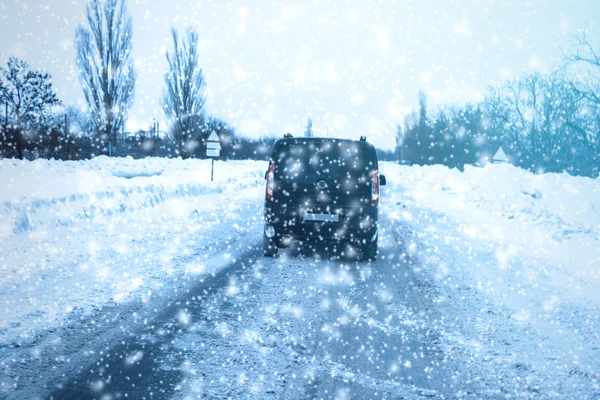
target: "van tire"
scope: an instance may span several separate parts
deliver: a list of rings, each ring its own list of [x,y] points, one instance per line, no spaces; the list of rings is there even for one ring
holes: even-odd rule
[[[265,257],[272,257],[276,256],[278,251],[278,247],[276,241],[272,239],[270,239],[265,235],[263,233],[263,253]]]
[[[362,259],[366,261],[375,261],[377,256],[378,250],[378,240],[376,239],[375,241],[369,242],[364,245],[362,249]]]

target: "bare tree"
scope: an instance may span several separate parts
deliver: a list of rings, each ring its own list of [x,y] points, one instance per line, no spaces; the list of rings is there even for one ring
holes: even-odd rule
[[[528,168],[542,168],[548,171],[567,171],[582,174],[593,175],[598,152],[598,135],[595,121],[597,113],[590,111],[590,104],[576,89],[577,82],[569,80],[563,71],[555,71],[547,75],[533,73],[511,81],[498,88],[491,88],[491,92],[484,102],[488,135],[514,155],[519,164]]]
[[[523,136],[520,141],[523,145],[531,153],[535,152],[538,148],[539,140],[539,134],[538,117],[540,110],[540,98],[542,98],[543,83],[543,79],[540,74],[536,72],[515,80],[510,81],[506,86],[509,93],[507,97],[507,102],[515,114],[515,119],[513,127],[513,133],[517,136]]]
[[[573,53],[564,57],[568,65],[573,65],[577,64],[581,65],[585,68],[584,72],[585,76],[581,83],[575,87],[582,97],[593,103],[597,106],[600,106],[600,49],[595,49],[587,36],[586,32],[584,31],[575,36],[575,49]]]
[[[204,117],[205,94],[206,86],[202,70],[199,65],[198,44],[199,38],[197,33],[191,27],[186,30],[186,37],[180,44],[178,32],[172,27],[172,34],[174,47],[172,53],[166,52],[166,57],[169,65],[169,69],[164,78],[166,87],[163,93],[163,107],[170,124],[170,132],[176,144],[178,153],[183,157],[191,156],[202,141],[201,134],[205,118]]]
[[[37,71],[31,70],[27,62],[11,56],[7,63],[7,68],[0,67],[0,102],[5,105],[6,118],[1,147],[5,150],[10,149],[16,152],[17,156],[22,159],[24,150],[34,145],[39,146],[38,139],[38,134],[44,127],[50,118],[52,107],[61,104],[53,90],[51,78],[49,74]]]
[[[6,104],[12,117],[12,124],[19,128],[23,128],[24,126],[42,122],[49,117],[49,112],[53,106],[61,104],[52,88],[52,81],[49,74],[37,71],[31,70],[27,62],[14,57],[10,57],[7,63],[7,68],[0,67],[0,103]]]
[[[89,136],[92,129],[90,119],[88,114],[84,112],[79,108],[74,106],[69,106],[64,110],[66,115],[67,121],[67,132],[72,135],[79,137],[84,136]]]
[[[595,48],[585,32],[584,31],[575,36],[575,50],[569,55],[564,57],[568,66],[578,66],[579,78],[571,83],[571,88],[579,95],[581,100],[578,114],[569,121],[569,126],[578,133],[585,148],[587,153],[593,154],[592,161],[595,165],[595,170],[591,172],[591,177],[600,172],[600,48]],[[577,159],[583,159],[577,153]]]
[[[125,0],[107,0],[101,5],[99,0],[90,0],[87,6],[86,15],[89,29],[79,26],[76,32],[77,61],[84,92],[91,116],[92,125],[101,138],[116,144],[116,135],[123,126],[133,103],[134,89],[136,80],[131,52],[132,48],[132,22],[131,17],[126,8]]]

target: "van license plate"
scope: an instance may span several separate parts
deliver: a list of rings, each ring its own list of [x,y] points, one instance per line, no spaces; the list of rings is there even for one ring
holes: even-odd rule
[[[339,215],[335,214],[331,214],[311,213],[305,213],[303,216],[303,221],[309,221],[330,222],[339,222]]]

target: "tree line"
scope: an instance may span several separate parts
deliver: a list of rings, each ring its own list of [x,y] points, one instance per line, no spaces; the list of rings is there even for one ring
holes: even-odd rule
[[[87,112],[63,104],[54,92],[50,75],[30,68],[26,61],[11,57],[5,67],[0,67],[0,103],[5,107],[0,122],[0,156],[23,158],[25,153],[30,157],[50,157],[66,159],[84,158],[112,152],[117,155],[203,157],[207,138],[214,130],[222,140],[222,156],[229,158],[263,158],[274,138],[249,139],[238,136],[232,126],[205,112],[206,85],[198,54],[199,34],[190,27],[181,34],[176,28],[171,28],[172,48],[165,53],[168,68],[165,74],[161,104],[168,121],[167,134],[162,135],[156,124],[132,134],[124,134],[124,126],[133,103],[137,76],[131,54],[133,43],[132,20],[124,0],[89,0],[86,10],[86,23],[76,28],[75,39],[80,80],[87,107]],[[426,93],[419,93],[418,110],[408,115],[396,129],[395,158],[417,164],[442,164],[452,167],[485,163],[501,145],[515,165],[538,171],[565,171],[577,175],[598,176],[600,158],[600,53],[584,33],[579,33],[572,53],[564,55],[564,65],[549,73],[534,72],[491,87],[483,100],[477,103],[439,107],[429,110]],[[308,120],[305,136],[313,136],[312,121]],[[379,150],[381,158],[392,159],[392,154]]]
[[[164,87],[161,103],[168,121],[167,135],[162,135],[156,123],[145,130],[124,134],[124,126],[133,103],[137,76],[131,55],[133,43],[132,19],[126,7],[126,0],[89,0],[86,9],[86,24],[78,27],[75,34],[75,41],[80,79],[87,108],[84,112],[72,106],[65,106],[58,98],[52,87],[51,77],[48,73],[32,70],[26,61],[10,57],[5,68],[0,66],[0,104],[5,106],[0,121],[0,156],[23,158],[26,153],[28,157],[42,157],[68,159],[88,158],[109,152],[119,155],[156,156],[204,157],[206,138],[213,132],[218,134],[222,143],[222,156],[229,158],[263,158],[264,148],[271,139],[250,139],[237,136],[232,126],[205,112],[205,96],[206,84],[199,60],[198,48],[199,34],[191,28],[186,29],[182,39],[175,27],[171,29],[173,47],[164,54],[169,65],[164,77]]]
[[[489,161],[501,146],[513,164],[533,171],[544,172],[567,172],[571,174],[597,177],[600,171],[600,53],[592,44],[584,32],[575,37],[576,42],[573,53],[564,55],[564,64],[550,73],[533,72],[497,85],[490,86],[487,94],[481,102],[457,106],[446,106],[430,111],[427,105],[427,95],[420,91],[418,110],[408,115],[403,124],[399,124],[396,129],[396,158],[420,165],[441,164],[462,169],[467,164],[483,164]]]

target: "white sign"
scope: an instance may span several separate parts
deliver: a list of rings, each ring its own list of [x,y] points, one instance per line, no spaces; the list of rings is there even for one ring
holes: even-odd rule
[[[501,146],[494,156],[492,160],[493,163],[504,163],[508,162],[508,159],[505,153],[502,148]]]
[[[215,131],[212,131],[212,132],[208,139],[206,140],[209,142],[220,142],[220,140],[218,136]]]
[[[207,149],[216,150],[220,150],[221,148],[220,143],[216,142],[207,142],[206,147]]]
[[[220,140],[218,136],[215,131],[212,131],[208,139],[207,138],[206,149],[206,156],[209,157],[219,157],[220,155],[221,148],[220,144]]]

